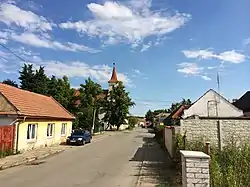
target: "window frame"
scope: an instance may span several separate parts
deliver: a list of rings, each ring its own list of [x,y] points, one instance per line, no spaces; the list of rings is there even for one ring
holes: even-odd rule
[[[37,134],[38,124],[36,123],[32,123],[28,124],[27,128],[27,132],[26,137],[27,141],[33,141],[31,142],[36,141],[37,137]],[[33,128],[31,127],[34,127],[34,132],[35,130],[34,134],[34,138],[32,138],[32,130]],[[31,126],[30,130],[29,127],[29,126]],[[28,139],[28,135],[29,133],[29,137]]]
[[[67,134],[67,123],[62,123],[61,128],[61,136],[66,136]],[[63,126],[64,128],[64,133],[63,130]]]
[[[55,133],[55,123],[48,123],[47,128],[47,133],[46,131],[47,135],[47,138],[53,138]],[[50,129],[49,127],[50,125]]]

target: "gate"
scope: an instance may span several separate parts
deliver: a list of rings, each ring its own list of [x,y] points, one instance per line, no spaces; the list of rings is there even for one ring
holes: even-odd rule
[[[10,125],[6,126],[0,126],[0,152],[6,151],[9,150],[13,151],[14,147],[14,141],[15,129],[15,125]]]

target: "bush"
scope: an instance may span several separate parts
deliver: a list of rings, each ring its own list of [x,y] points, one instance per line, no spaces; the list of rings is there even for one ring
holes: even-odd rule
[[[211,147],[211,155],[210,167],[211,187],[242,187],[249,186],[250,182],[250,144],[243,144],[237,147],[235,142],[230,142],[224,147],[222,151],[219,151],[216,147]],[[178,161],[180,162],[180,155],[179,150],[184,149],[194,151],[204,151],[205,146],[202,139],[198,141],[186,142],[186,145],[184,145],[183,136],[177,134],[176,139],[176,152]]]

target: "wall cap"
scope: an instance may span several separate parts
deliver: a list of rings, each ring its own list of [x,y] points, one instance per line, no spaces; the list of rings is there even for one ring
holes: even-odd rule
[[[190,151],[180,150],[180,152],[184,157],[185,158],[204,158],[209,159],[210,157],[210,156],[202,152],[196,151]]]

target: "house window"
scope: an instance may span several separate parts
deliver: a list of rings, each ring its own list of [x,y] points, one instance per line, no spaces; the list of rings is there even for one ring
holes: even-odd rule
[[[30,140],[37,138],[36,137],[36,130],[37,124],[28,124],[27,133],[27,139]]]
[[[62,137],[63,136],[66,135],[67,123],[62,123],[61,132]]]
[[[54,128],[54,124],[53,123],[49,123],[47,127],[47,137],[52,137],[53,136]]]

